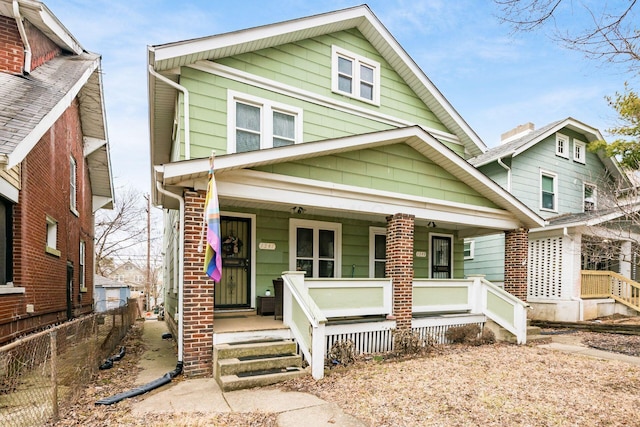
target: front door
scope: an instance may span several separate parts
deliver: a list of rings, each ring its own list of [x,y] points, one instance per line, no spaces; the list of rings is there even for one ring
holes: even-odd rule
[[[452,278],[452,238],[448,236],[431,235],[431,278],[442,279],[448,279]]]
[[[251,218],[221,217],[222,259],[222,274],[220,282],[214,286],[215,308],[250,308],[251,273],[250,269],[251,265],[251,237],[250,233],[251,227]]]

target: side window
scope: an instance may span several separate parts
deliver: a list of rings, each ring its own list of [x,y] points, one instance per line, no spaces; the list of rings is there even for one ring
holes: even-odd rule
[[[566,158],[569,158],[569,138],[565,135],[557,133],[556,136],[556,155]]]
[[[586,145],[584,142],[580,141],[574,139],[574,143],[573,160],[580,163],[585,164],[586,162]]]
[[[3,198],[0,197],[0,230],[6,237],[0,240],[0,286],[13,282],[13,241],[12,218],[12,214],[13,204]]]
[[[340,48],[334,45],[332,48],[332,91],[344,95],[377,105],[380,105],[380,63]]]
[[[77,214],[77,165],[76,160],[72,157],[70,157],[70,184],[69,188],[70,194],[70,210]]]
[[[540,205],[542,210],[555,211],[557,210],[557,175],[550,173],[541,171],[540,180],[540,186],[541,190],[540,199]]]
[[[386,277],[386,229],[382,227],[369,227],[369,277],[382,278]]]
[[[467,260],[474,259],[475,243],[475,241],[470,239],[465,239],[464,242],[464,259]]]
[[[85,276],[86,268],[85,270],[86,252],[86,245],[85,241],[80,241],[79,252],[79,286],[81,292],[87,292]]]
[[[248,95],[229,90],[227,105],[228,110],[227,133],[227,153],[237,153],[290,145],[302,142],[302,110],[299,108]]]
[[[61,253],[57,248],[57,233],[58,229],[56,220],[48,216],[46,218],[46,243],[45,250],[47,253],[60,257]]]
[[[596,200],[596,186],[588,183],[584,183],[584,212],[594,211],[597,209]]]

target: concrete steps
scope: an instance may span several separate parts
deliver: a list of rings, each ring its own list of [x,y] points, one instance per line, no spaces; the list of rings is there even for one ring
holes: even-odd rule
[[[302,368],[302,357],[296,353],[296,343],[290,340],[259,340],[250,342],[227,343],[214,345],[214,362],[215,378],[223,392],[273,384],[307,374],[307,370]]]
[[[546,344],[551,342],[551,337],[547,335],[541,335],[541,327],[528,325],[527,328],[527,335],[526,344],[531,345]],[[494,332],[497,341],[501,341],[516,344],[516,337],[508,331],[491,321],[487,321],[485,327],[489,327]]]

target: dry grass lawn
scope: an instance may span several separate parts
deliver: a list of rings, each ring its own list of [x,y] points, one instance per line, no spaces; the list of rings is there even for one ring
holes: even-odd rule
[[[323,380],[316,382],[309,378],[300,379],[278,386],[290,390],[309,392],[338,405],[347,413],[354,415],[370,426],[640,426],[640,367],[623,362],[598,360],[562,353],[533,346],[518,346],[497,344],[478,347],[446,346],[428,355],[405,360],[376,358],[361,359],[351,366],[331,370]],[[277,414],[245,413],[211,415],[195,414],[180,414],[136,418],[131,415],[130,402],[124,401],[112,406],[93,406],[96,400],[130,388],[135,374],[135,363],[140,351],[129,351],[117,369],[103,371],[77,402],[63,411],[59,426],[276,426]],[[593,345],[640,354],[640,337],[579,333],[579,337]],[[129,348],[141,344],[139,330],[133,330],[125,343]]]

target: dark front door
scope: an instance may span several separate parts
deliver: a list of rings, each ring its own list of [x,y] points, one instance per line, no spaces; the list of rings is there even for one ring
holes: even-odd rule
[[[73,319],[73,266],[71,263],[67,263],[67,319]]]
[[[448,279],[452,277],[452,241],[451,237],[445,236],[431,236],[431,277],[439,279]]]
[[[245,308],[250,307],[251,275],[251,222],[250,218],[226,217],[221,217],[222,256],[222,275],[220,283],[216,283],[214,290],[215,308]]]

